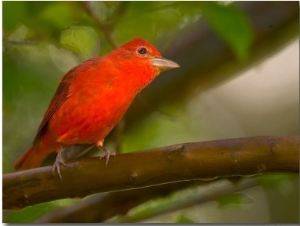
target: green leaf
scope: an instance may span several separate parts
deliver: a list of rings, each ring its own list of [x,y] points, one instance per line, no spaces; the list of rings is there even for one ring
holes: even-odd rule
[[[208,20],[212,27],[216,32],[230,47],[234,52],[238,59],[242,61],[246,60],[249,54],[249,53],[253,39],[253,32],[252,27],[249,20],[243,12],[239,10],[236,6],[230,4],[228,5],[221,4],[217,2],[201,2],[201,11],[204,17]]]
[[[186,224],[190,224],[195,223],[195,222],[186,216],[184,215],[179,215],[176,220],[175,223]]]
[[[10,32],[18,26],[20,25],[20,21],[22,21],[26,15],[27,14],[26,7],[26,2],[24,1],[18,1],[14,2],[4,1],[3,4],[3,30],[6,32]]]
[[[60,199],[62,200],[58,200],[39,204],[31,206],[29,206],[19,211],[7,210],[4,211],[4,217],[3,222],[8,223],[29,223],[34,221],[58,208],[63,207],[64,207],[80,202],[80,200],[72,199]]]
[[[287,174],[264,174],[266,175],[261,175],[258,179],[262,186],[266,189],[270,189],[279,188],[283,186],[286,182],[290,181],[293,177],[293,175]]]
[[[45,203],[39,204],[25,208],[20,211],[16,212],[17,211],[12,211],[8,210],[4,211],[4,215],[3,222],[8,223],[27,223],[32,222],[45,214],[49,212],[50,212],[56,208],[57,207],[50,202],[49,203]]]
[[[140,1],[131,1],[128,8],[126,12],[116,26],[116,30],[115,34],[121,44],[122,43],[129,40],[133,37],[142,37],[153,43],[157,40],[161,38],[165,38],[169,41],[173,36],[172,35],[179,27],[183,27],[191,21],[193,21],[199,17],[199,9],[197,9],[197,3],[191,2],[170,2],[150,1],[146,2]],[[198,17],[194,16],[198,13]]]
[[[73,22],[72,19],[72,8],[67,3],[63,4],[60,2],[56,2],[51,4],[44,8],[44,9],[40,14],[39,16],[41,20],[41,22],[45,23],[44,25],[52,26],[54,28],[61,29],[68,26]]]
[[[218,202],[218,208],[222,208],[226,206],[234,204],[234,205],[249,204],[253,202],[253,200],[247,196],[243,194],[237,193],[233,194],[225,195],[224,196],[218,197],[216,201]]]
[[[63,47],[76,53],[80,55],[83,61],[90,58],[95,57],[99,54],[100,49],[99,38],[99,37],[95,30],[93,28],[86,26],[73,26],[67,29],[66,29],[61,32],[60,43],[61,43]]]

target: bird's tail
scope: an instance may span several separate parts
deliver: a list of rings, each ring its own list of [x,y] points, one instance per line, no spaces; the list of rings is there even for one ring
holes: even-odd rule
[[[34,168],[39,167],[44,161],[48,156],[51,153],[47,152],[39,152],[38,149],[38,145],[34,145],[26,151],[15,163],[14,166],[15,169],[22,169],[22,170]]]

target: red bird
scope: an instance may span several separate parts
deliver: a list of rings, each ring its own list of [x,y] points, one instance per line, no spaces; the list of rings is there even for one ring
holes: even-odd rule
[[[127,110],[137,94],[155,78],[161,71],[179,67],[178,64],[170,60],[163,58],[156,48],[146,41],[140,38],[136,38],[102,57],[91,59],[86,61],[75,67],[65,74],[62,79],[38,129],[37,134],[31,147],[16,162],[14,166],[17,169],[28,169],[37,167],[41,165],[51,152],[58,153],[52,170],[56,169],[61,178],[60,165],[65,165],[62,153],[63,150],[73,145],[82,144],[94,144],[100,148],[103,146],[104,140],[107,135],[120,120]],[[106,153],[106,158],[108,162],[110,153],[104,149]]]

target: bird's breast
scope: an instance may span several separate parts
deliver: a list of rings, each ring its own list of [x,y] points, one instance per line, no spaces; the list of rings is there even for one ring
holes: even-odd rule
[[[91,89],[89,91],[79,92],[70,96],[53,116],[50,121],[49,129],[55,138],[57,142],[63,143],[69,145],[87,143],[94,143],[105,138],[106,136],[120,120],[132,102],[135,96],[135,94],[130,93],[126,90],[116,88],[112,89],[109,85],[99,91]]]

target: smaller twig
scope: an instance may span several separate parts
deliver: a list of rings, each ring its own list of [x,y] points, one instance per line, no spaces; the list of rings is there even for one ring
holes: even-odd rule
[[[117,125],[114,130],[114,139],[115,137],[114,142],[115,146],[114,151],[117,153],[121,153],[122,149],[122,139],[124,131],[124,122],[125,124],[124,120],[121,120]]]
[[[152,105],[149,101],[145,100],[147,99],[143,97],[142,94],[138,94],[136,98],[141,104],[143,106],[147,109],[148,109],[158,114],[160,115],[158,116],[162,116],[166,118],[171,121],[175,121],[177,117],[168,113],[165,112],[158,109],[157,110],[157,106]]]
[[[105,223],[122,223],[137,222],[164,214],[190,207],[208,202],[213,201],[222,196],[238,192],[253,187],[260,185],[255,178],[246,178],[238,184],[234,184],[224,180],[215,182],[208,185],[209,189],[202,190],[202,188],[200,193],[198,188],[191,194],[185,196],[172,201],[169,200],[161,202],[157,205],[152,206],[148,206],[132,214],[125,216],[120,216],[107,221]]]
[[[124,14],[125,13],[129,2],[125,1],[121,1],[120,3],[119,1],[119,5],[117,9],[115,10],[113,19],[110,24],[110,29],[112,29],[113,30]]]
[[[43,41],[45,41],[45,38],[38,38],[30,39],[14,40],[7,37],[3,35],[3,46],[4,50],[9,49],[15,46],[31,46],[36,45],[42,42]]]
[[[94,21],[98,27],[104,34],[106,38],[110,44],[113,48],[117,48],[117,43],[113,37],[111,29],[111,27],[102,22],[99,18],[95,13],[91,5],[91,2],[89,1],[84,1],[79,3],[83,4],[82,5],[84,9],[91,17]]]
[[[89,223],[102,222],[113,217],[117,215],[123,215],[130,211],[133,208],[141,204],[154,198],[162,197],[166,197],[172,193],[191,186],[196,185],[200,185],[205,184],[208,182],[198,181],[186,181],[188,182],[183,182],[168,184],[157,186],[125,191],[107,193],[103,194],[97,194],[92,196],[81,202],[65,208],[61,208],[50,213],[35,221],[35,223]]]

